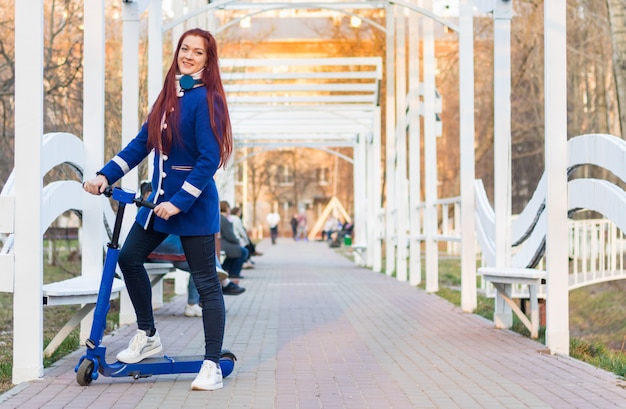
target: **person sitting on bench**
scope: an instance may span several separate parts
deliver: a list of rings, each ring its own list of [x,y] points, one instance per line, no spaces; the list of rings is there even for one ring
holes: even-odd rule
[[[189,266],[185,257],[180,236],[170,235],[148,256],[147,262],[168,262],[173,264],[175,268],[189,272]],[[220,240],[216,240],[216,266],[219,279],[222,285],[222,293],[225,295],[238,295],[244,292],[245,288],[239,286],[237,282],[232,281],[228,278],[228,274],[223,269],[218,259],[219,250],[217,247]],[[188,282],[188,302],[183,315],[190,317],[202,317],[202,309],[199,302],[200,296],[193,280],[190,275]],[[152,191],[152,187],[150,181],[142,181],[140,188],[142,198],[147,199]]]
[[[189,272],[189,266],[185,257],[179,236],[173,235],[169,235],[148,257],[147,262],[168,262],[173,264],[175,268]],[[190,317],[202,317],[202,309],[199,302],[200,296],[193,280],[190,275],[188,282],[188,302],[185,308],[184,315]],[[245,288],[241,287],[236,282],[229,279],[228,274],[224,271],[216,256],[216,267],[220,281],[222,285],[222,293],[225,295],[238,295],[245,292]]]
[[[220,247],[225,253],[226,257],[223,263],[223,268],[229,273],[229,277],[241,279],[241,270],[245,261],[247,260],[249,253],[247,249],[241,246],[239,240],[234,232],[233,225],[228,218],[230,214],[230,207],[229,203],[225,201],[220,201]]]

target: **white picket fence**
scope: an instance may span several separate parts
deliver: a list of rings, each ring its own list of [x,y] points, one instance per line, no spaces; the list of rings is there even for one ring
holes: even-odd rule
[[[626,279],[626,236],[614,223],[607,219],[588,219],[584,220],[569,220],[569,291],[574,289],[609,281]],[[527,298],[528,294],[526,286],[519,286],[513,289],[513,295],[517,298]],[[495,289],[489,284],[482,282],[480,288],[486,296],[491,297],[495,296]],[[539,298],[545,298],[545,285],[539,288]],[[543,258],[536,268],[543,269]]]
[[[570,271],[569,290],[598,283],[626,278],[625,260],[626,238],[624,234],[614,223],[606,219],[595,219],[591,220],[570,221],[570,241],[569,245]]]
[[[626,235],[609,219],[586,219],[584,220],[569,220],[569,290],[608,281],[626,279]],[[460,198],[455,197],[446,199],[440,199],[435,204],[439,221],[435,240],[446,243],[445,254],[449,256],[460,256]],[[490,284],[481,283],[480,289],[488,296],[494,296],[495,291]],[[521,286],[514,289],[514,296],[523,298],[527,296],[527,288]],[[481,259],[481,251],[478,243],[476,247],[479,261]],[[543,269],[543,258],[535,268]],[[545,296],[545,288],[540,288],[540,296]],[[423,218],[423,205],[419,211]],[[514,246],[513,255],[517,251]]]

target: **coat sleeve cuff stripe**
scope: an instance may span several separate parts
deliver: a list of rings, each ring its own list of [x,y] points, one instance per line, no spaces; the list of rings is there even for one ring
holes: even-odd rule
[[[120,157],[118,156],[116,156],[111,160],[115,163],[120,167],[124,174],[128,173],[130,170],[130,168],[127,162]]]
[[[202,192],[201,190],[192,185],[186,181],[185,181],[182,186],[182,190],[183,190],[195,197],[198,198]]]

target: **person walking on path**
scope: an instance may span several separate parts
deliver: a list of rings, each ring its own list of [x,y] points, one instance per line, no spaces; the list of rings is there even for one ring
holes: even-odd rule
[[[268,223],[270,231],[270,235],[273,246],[274,244],[275,246],[278,235],[278,225],[280,221],[280,215],[275,211],[271,211],[266,217],[266,222]]]
[[[117,360],[126,363],[136,363],[163,350],[154,320],[151,284],[143,264],[150,253],[170,234],[179,235],[193,279],[200,294],[205,341],[204,361],[198,374],[190,386],[194,390],[214,390],[224,387],[219,362],[223,342],[225,322],[225,305],[215,263],[215,235],[219,230],[219,201],[217,189],[213,178],[218,168],[224,166],[232,152],[232,133],[226,98],[220,74],[216,39],[207,31],[196,28],[184,32],[179,40],[162,89],[138,135],[98,172],[96,177],[83,183],[84,189],[91,194],[102,194],[107,186],[116,182],[154,151],[153,191],[147,200],[157,205],[154,209],[141,207],[120,252],[118,262],[137,317],[138,330],[126,349],[117,354]]]
[[[308,222],[305,211],[303,210],[297,217],[297,229],[296,240],[302,239],[303,240],[308,240],[307,236],[308,230]]]
[[[293,239],[296,240],[297,240],[298,225],[298,215],[296,214],[294,214],[290,220],[290,224],[292,232]]]

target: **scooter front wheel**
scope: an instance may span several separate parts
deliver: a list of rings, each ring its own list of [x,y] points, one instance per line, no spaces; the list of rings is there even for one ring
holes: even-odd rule
[[[88,359],[84,359],[80,365],[76,374],[76,379],[78,384],[82,386],[89,386],[93,379],[94,362]]]

